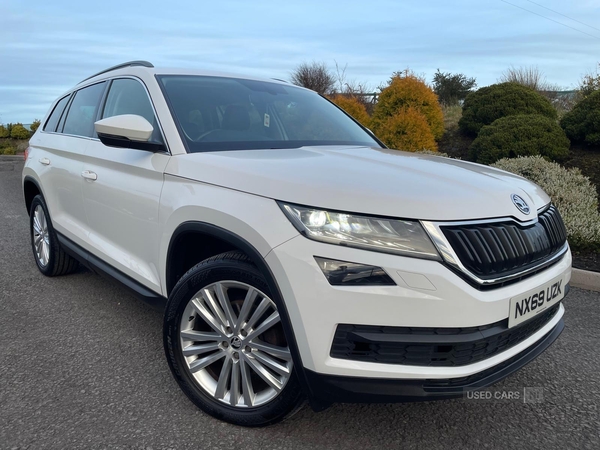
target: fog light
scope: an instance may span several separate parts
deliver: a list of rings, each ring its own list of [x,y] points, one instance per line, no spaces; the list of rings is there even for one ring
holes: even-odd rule
[[[362,286],[369,285],[390,286],[396,284],[387,274],[382,268],[374,266],[356,263],[328,259],[319,257],[314,258],[331,285],[342,286]]]

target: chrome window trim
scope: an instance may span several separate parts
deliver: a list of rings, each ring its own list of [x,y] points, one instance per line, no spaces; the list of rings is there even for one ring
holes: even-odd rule
[[[569,247],[568,242],[566,242],[559,252],[554,255],[550,258],[528,269],[518,273],[492,279],[483,279],[474,274],[464,266],[441,230],[442,226],[461,225],[486,224],[511,221],[523,226],[533,225],[539,221],[537,215],[534,219],[525,222],[521,222],[512,217],[476,220],[440,222],[430,221],[420,221],[444,261],[451,266],[463,273],[474,282],[482,286],[489,286],[505,282],[525,276],[530,273],[535,272],[544,267],[550,265],[564,256]],[[537,210],[539,214],[543,212],[550,207],[550,203]]]

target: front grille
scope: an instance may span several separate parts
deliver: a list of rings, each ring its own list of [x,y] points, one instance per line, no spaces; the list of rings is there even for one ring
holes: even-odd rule
[[[484,280],[488,280],[518,274],[541,264],[548,260],[561,251],[566,242],[566,231],[561,217],[557,209],[552,205],[537,216],[539,221],[525,226],[513,221],[487,223],[452,225],[444,225],[440,227],[446,238],[463,265],[469,272]]]
[[[560,303],[524,323],[508,329],[508,319],[484,326],[460,328],[429,328],[373,326],[341,324],[337,327],[330,353],[331,357],[365,362],[425,366],[460,366],[474,363],[489,358],[518,344],[545,326],[557,314]]]

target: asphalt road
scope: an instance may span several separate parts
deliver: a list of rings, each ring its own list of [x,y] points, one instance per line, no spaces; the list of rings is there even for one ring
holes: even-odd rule
[[[499,393],[519,392],[521,399],[485,401],[463,399],[437,402],[385,405],[336,405],[320,414],[305,408],[283,424],[261,429],[246,429],[219,422],[196,409],[183,395],[172,378],[163,355],[160,314],[129,295],[117,285],[85,271],[64,277],[46,278],[37,271],[29,244],[28,219],[23,203],[20,184],[21,163],[0,159],[0,448],[55,449],[97,448],[172,449],[291,449],[314,448],[341,449],[397,448],[448,449],[459,448],[600,449],[600,294],[573,289],[567,300],[566,329],[556,343],[531,364],[494,387]],[[523,403],[524,387],[542,387],[543,399],[538,403]]]

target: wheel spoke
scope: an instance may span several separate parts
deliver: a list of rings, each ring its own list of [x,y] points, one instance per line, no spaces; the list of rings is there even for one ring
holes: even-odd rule
[[[245,298],[236,323],[235,330],[234,330],[237,335],[244,324],[252,307],[258,295],[257,291],[250,287],[247,293]]]
[[[279,391],[282,389],[282,385],[276,377],[269,372],[261,362],[254,358],[247,358],[249,366],[270,386],[277,391]]]
[[[239,360],[241,375],[242,395],[246,406],[253,406],[254,400],[254,391],[251,382],[251,378],[249,366],[243,359]]]
[[[200,358],[190,363],[189,367],[191,372],[194,373],[206,367],[225,356],[225,352],[219,351],[203,358]]]
[[[223,399],[225,397],[227,385],[230,377],[231,376],[232,366],[233,365],[231,357],[227,356],[223,364],[219,377],[215,393],[215,397],[219,399]]]
[[[262,316],[271,304],[271,301],[265,297],[261,302],[245,326],[245,328],[251,329]]]
[[[183,355],[187,357],[190,356],[202,354],[212,351],[217,350],[219,347],[218,343],[214,342],[213,343],[197,345],[192,345],[185,347],[182,351]]]
[[[44,231],[46,230],[46,220],[45,215],[42,210],[40,213],[39,220],[41,229]]]
[[[37,215],[34,215],[33,222],[33,227],[36,234],[40,235],[42,234],[42,229],[39,222]]]
[[[180,335],[182,339],[187,340],[198,342],[207,341],[216,341],[221,340],[225,337],[220,333],[216,333],[200,331],[191,330],[181,331]]]
[[[251,342],[251,346],[256,349],[269,354],[283,360],[287,361],[291,360],[291,355],[289,349],[286,347],[282,347],[269,344],[259,340]]]
[[[287,366],[284,365],[274,359],[265,353],[261,352],[253,352],[252,355],[258,361],[267,367],[280,375],[285,377],[289,376],[290,372]]]
[[[224,335],[226,334],[222,323],[220,323],[218,319],[214,317],[202,303],[198,298],[194,298],[191,302],[194,309],[211,328],[218,333]]]
[[[237,319],[231,305],[227,292],[223,289],[223,285],[220,283],[215,284],[215,292],[221,306],[224,312],[229,326],[233,329],[237,321]]]
[[[35,244],[37,248],[37,246],[43,238],[41,234],[34,233],[34,246]]]
[[[275,311],[264,321],[247,336],[247,340],[251,340],[256,337],[260,335],[280,321],[279,312]]]
[[[214,316],[222,325],[224,329],[227,327],[227,320],[223,311],[216,300],[215,300],[213,295],[208,289],[204,289],[201,294],[206,304],[208,305]]]
[[[230,397],[229,401],[231,406],[236,406],[239,400],[240,396],[240,368],[241,364],[239,362],[235,363],[232,363],[231,372],[231,376]]]

